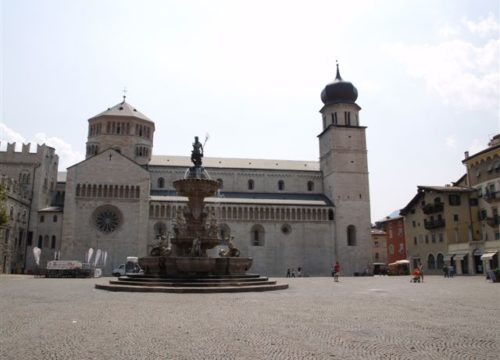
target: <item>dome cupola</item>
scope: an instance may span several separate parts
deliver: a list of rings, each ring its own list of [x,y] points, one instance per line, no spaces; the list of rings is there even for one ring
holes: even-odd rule
[[[321,98],[322,102],[326,105],[340,103],[355,103],[358,96],[358,93],[356,88],[351,82],[345,81],[341,78],[339,70],[339,66],[337,62],[337,71],[335,80],[331,83],[325,86],[325,87],[321,93]]]

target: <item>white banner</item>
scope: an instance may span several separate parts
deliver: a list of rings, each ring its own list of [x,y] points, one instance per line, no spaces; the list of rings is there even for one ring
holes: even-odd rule
[[[40,248],[36,247],[33,248],[33,253],[36,265],[38,266],[40,262],[41,250]]]
[[[93,248],[89,248],[87,255],[86,262],[89,263],[90,263],[92,256],[94,251]]]
[[[101,249],[97,249],[95,258],[94,263],[94,267],[97,266],[98,263],[100,259],[101,255]]]

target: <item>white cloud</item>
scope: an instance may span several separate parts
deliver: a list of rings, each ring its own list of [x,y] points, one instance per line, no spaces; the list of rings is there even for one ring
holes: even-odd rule
[[[7,143],[16,143],[16,150],[20,151],[22,143],[31,143],[31,152],[36,151],[36,144],[45,144],[54,148],[55,148],[56,153],[59,157],[59,170],[64,171],[68,167],[84,159],[84,155],[78,152],[73,150],[72,146],[60,138],[54,137],[49,137],[43,133],[36,134],[32,140],[28,141],[20,134],[6,125],[0,122],[0,135],[1,149],[5,150]]]
[[[456,36],[460,33],[460,31],[458,27],[452,26],[448,24],[446,24],[439,28],[438,33],[443,37],[448,38]]]
[[[472,33],[477,35],[481,37],[486,37],[490,35],[494,36],[498,36],[500,29],[500,25],[497,21],[492,13],[489,13],[487,18],[481,20],[476,22],[465,19],[462,21],[465,27]]]
[[[460,39],[451,39],[434,45],[426,44],[411,45],[399,44],[389,45],[387,50],[399,61],[405,65],[410,75],[424,80],[429,91],[450,105],[471,110],[497,109],[499,105],[499,72],[498,63],[500,44],[498,37],[492,37],[479,45]],[[477,28],[476,33],[485,34],[492,26],[490,17],[487,24],[479,26],[476,22]]]
[[[78,152],[73,150],[71,145],[59,138],[55,137],[48,137],[44,132],[35,134],[33,142],[40,144],[44,143],[49,146],[55,148],[56,153],[59,157],[60,161],[59,170],[64,172],[66,168],[84,159],[84,155]]]
[[[19,144],[26,143],[25,139],[22,135],[11,129],[4,124],[0,122],[0,144],[1,142],[0,148],[5,150],[7,143],[11,143],[15,142],[16,144],[16,149],[18,145]]]
[[[445,140],[446,146],[452,148],[456,148],[456,137],[453,135],[449,135]]]

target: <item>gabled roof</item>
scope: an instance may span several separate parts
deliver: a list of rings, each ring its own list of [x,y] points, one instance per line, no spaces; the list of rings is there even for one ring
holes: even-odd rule
[[[116,116],[133,117],[138,118],[143,120],[152,121],[149,118],[140,112],[134,107],[126,102],[124,101],[92,117],[91,119],[97,118],[103,116]]]
[[[108,148],[95,155],[93,155],[67,168],[67,170],[68,170],[83,163],[102,155],[103,154],[109,151],[113,151],[113,155],[118,155],[132,163],[142,169],[143,171],[147,171],[146,169],[133,160],[112,148]]]
[[[221,168],[244,169],[284,170],[303,171],[313,171],[317,172],[320,170],[319,166],[319,162],[313,161],[280,160],[262,159],[227,158],[215,158],[203,157],[203,166],[206,168]],[[187,168],[192,166],[190,157],[184,156],[165,156],[153,155],[149,164],[149,166],[174,166]]]
[[[419,200],[422,196],[423,197],[426,191],[432,191],[444,193],[456,193],[473,192],[476,190],[473,188],[458,186],[417,186],[418,190],[416,195],[412,199],[400,212],[400,215],[405,216],[410,210]]]

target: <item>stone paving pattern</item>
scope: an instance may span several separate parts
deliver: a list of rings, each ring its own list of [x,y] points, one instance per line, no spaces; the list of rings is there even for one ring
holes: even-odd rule
[[[2,275],[0,279],[0,359],[215,359],[498,359],[500,352],[500,285],[485,281],[484,277],[457,277],[449,280],[436,276],[427,276],[424,283],[412,284],[407,277],[342,278],[338,284],[330,278],[277,279],[290,282],[290,289],[263,293],[208,294],[115,293],[94,289],[95,282],[108,282],[111,278],[89,279],[46,279],[15,275]]]

